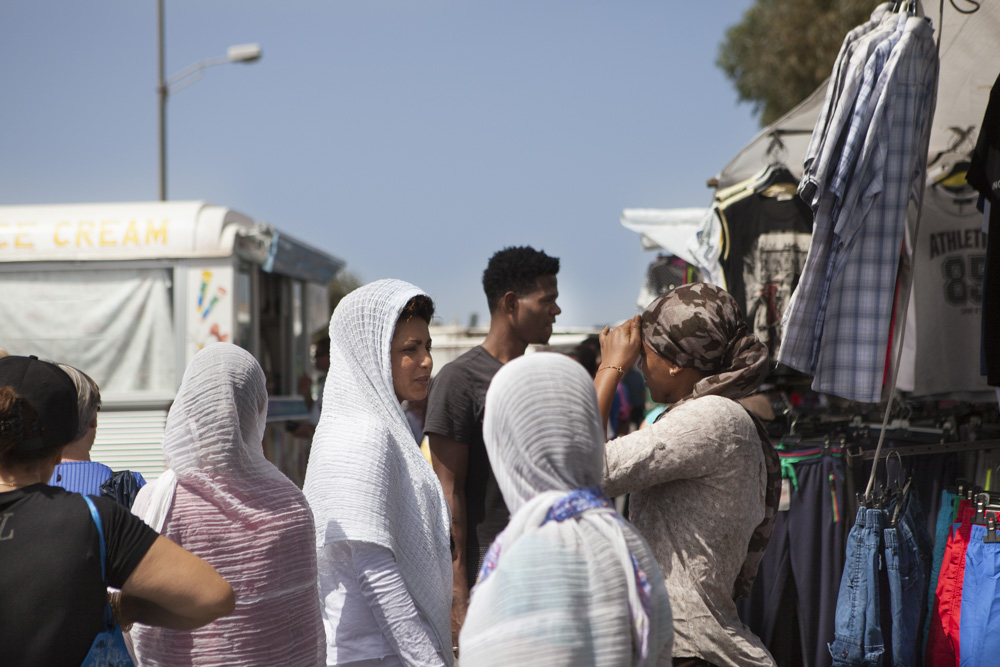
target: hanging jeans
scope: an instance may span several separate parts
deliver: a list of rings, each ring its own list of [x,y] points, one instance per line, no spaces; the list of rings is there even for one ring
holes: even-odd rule
[[[896,667],[911,667],[916,664],[919,653],[919,637],[926,593],[926,583],[930,554],[929,538],[916,495],[909,493],[904,501],[904,507],[895,527],[887,527],[883,533],[885,559],[890,594],[892,665]]]
[[[883,566],[882,539],[887,521],[884,510],[870,509],[861,506],[858,511],[855,523],[848,535],[845,566],[842,575],[836,610],[834,641],[829,645],[834,667],[846,666],[881,667],[885,648],[882,631],[879,574]]]
[[[911,542],[920,560],[920,564],[923,569],[925,583],[929,576],[934,545],[932,537],[928,530],[926,517],[924,513],[918,495],[911,489],[904,501],[904,509],[899,520],[907,523],[912,540]]]
[[[984,526],[972,525],[966,555],[966,562],[961,600],[960,639],[961,651],[961,667],[975,667],[997,664],[1000,659],[1000,586],[1000,543],[984,544],[983,539],[987,532]]]

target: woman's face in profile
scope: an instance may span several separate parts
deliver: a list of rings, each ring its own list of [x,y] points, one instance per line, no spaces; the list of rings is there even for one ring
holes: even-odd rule
[[[391,345],[391,359],[393,386],[398,401],[419,401],[425,399],[427,395],[433,363],[431,355],[431,341],[427,321],[415,316],[407,320],[401,320],[397,322]]]
[[[682,384],[675,375],[671,375],[672,364],[654,351],[646,342],[642,340],[639,365],[653,401],[662,404],[671,404],[676,402],[684,396]]]

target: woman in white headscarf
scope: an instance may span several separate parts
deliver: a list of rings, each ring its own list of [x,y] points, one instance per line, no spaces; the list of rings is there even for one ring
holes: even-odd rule
[[[609,499],[601,493],[604,435],[592,379],[582,366],[564,355],[537,353],[510,362],[496,374],[487,393],[484,426],[486,448],[503,497],[512,514],[510,524],[496,539],[487,555],[472,597],[460,640],[462,667],[517,665],[615,666],[670,665],[673,621],[662,574],[641,534],[618,515]]]
[[[315,595],[316,559],[312,547],[315,525],[303,493],[264,457],[262,447],[267,405],[266,377],[253,355],[230,343],[215,343],[198,352],[189,364],[167,419],[163,449],[169,471],[139,492],[132,511],[162,534],[209,562],[230,582],[236,593],[236,611],[226,618],[194,631],[171,630],[136,624],[130,634],[141,665],[312,666],[323,664],[325,649],[320,611]]]
[[[380,280],[353,291],[339,303],[330,321],[331,366],[326,380],[322,412],[313,443],[304,488],[316,519],[320,593],[327,636],[327,665],[380,666],[451,666],[450,620],[452,573],[449,533],[450,515],[439,481],[414,441],[401,405],[402,400],[420,400],[426,396],[432,366],[428,325],[433,314],[433,302],[419,288],[398,280]]]

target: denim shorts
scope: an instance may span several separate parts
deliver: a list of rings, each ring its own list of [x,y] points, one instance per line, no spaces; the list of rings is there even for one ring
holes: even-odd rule
[[[913,526],[907,520],[899,520],[896,527],[886,528],[883,534],[885,559],[890,594],[889,599],[892,622],[891,634],[892,662],[893,667],[910,667],[916,664],[919,654],[919,637],[926,592],[926,577],[925,562],[918,548]],[[920,525],[915,530],[926,530],[926,526]]]
[[[837,603],[834,640],[829,647],[834,666],[881,666],[885,648],[880,619],[879,573],[883,565],[882,541],[887,519],[885,511],[861,507],[847,539],[846,559]]]

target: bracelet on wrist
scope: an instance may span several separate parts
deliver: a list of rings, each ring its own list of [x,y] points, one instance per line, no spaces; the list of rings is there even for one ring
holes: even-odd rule
[[[121,628],[123,632],[128,632],[131,628],[133,624],[131,621],[126,623],[122,620],[121,603],[122,592],[117,591],[108,595],[108,602],[112,612],[113,619]]]
[[[610,365],[599,367],[598,372],[601,370],[608,369],[616,370],[619,374],[619,378],[623,377],[624,372],[623,367]]]

